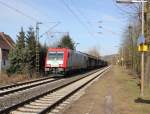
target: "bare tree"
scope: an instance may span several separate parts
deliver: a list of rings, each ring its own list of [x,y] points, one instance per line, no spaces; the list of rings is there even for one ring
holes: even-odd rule
[[[100,54],[99,50],[95,47],[92,48],[88,50],[88,54],[89,54],[98,58],[100,58]]]

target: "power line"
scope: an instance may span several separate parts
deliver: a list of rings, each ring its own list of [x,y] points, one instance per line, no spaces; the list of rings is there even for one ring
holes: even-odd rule
[[[87,18],[81,10],[77,7],[73,1],[74,0],[70,0],[75,9],[77,10],[80,15],[86,19],[87,19]]]
[[[60,24],[60,22],[57,23],[53,26],[50,28],[45,32],[41,35],[40,34],[40,38],[44,36],[43,35],[47,34],[47,33]]]
[[[77,20],[88,32],[92,37],[94,36],[89,30],[85,23],[84,24],[78,15],[77,15],[74,11],[64,0],[60,0],[68,10]]]
[[[131,16],[134,14],[138,14],[139,13],[130,12],[125,10],[121,8],[116,4],[116,0],[113,0],[114,5],[121,11]]]
[[[28,18],[33,21],[39,21],[35,18],[30,16],[19,10],[18,9],[11,6],[1,1],[0,0],[0,4],[1,4],[6,7],[24,16]]]
[[[19,10],[18,9],[11,6],[1,1],[0,0],[0,4],[1,4],[10,9],[28,18],[36,22],[40,22],[38,20],[30,16]],[[45,22],[48,23],[57,23],[58,24],[59,23],[60,25],[60,22]],[[42,24],[46,24],[44,23],[42,22]],[[52,29],[51,27],[50,29]],[[26,3],[25,2],[25,4],[26,4]],[[54,24],[54,26],[55,26],[55,25]]]
[[[30,4],[33,4],[26,1],[22,0],[21,3],[22,1],[24,5],[25,4],[31,8],[36,11],[40,14],[42,14],[40,13],[41,11],[40,10],[32,5]],[[44,15],[45,17],[46,18],[50,18],[48,19],[52,18],[47,14],[44,12],[42,12],[43,17]]]
[[[76,7],[75,2],[74,4],[73,0],[70,0],[76,9],[85,20],[86,18],[87,22],[88,22],[86,15],[84,15],[84,14],[80,9]],[[109,29],[102,27],[102,29],[104,29],[110,33],[114,35],[118,35],[120,34]],[[86,23],[90,26],[92,26],[92,25],[89,21],[89,23]],[[119,7],[119,6],[118,5],[118,7]]]
[[[89,22],[85,14],[77,7],[73,1],[74,0],[70,0],[72,4],[77,11],[87,22],[86,24],[90,26],[89,27],[93,26],[92,27],[94,26],[90,23],[92,22]]]

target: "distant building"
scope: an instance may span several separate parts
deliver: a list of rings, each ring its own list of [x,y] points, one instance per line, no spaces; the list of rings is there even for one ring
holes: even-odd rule
[[[0,72],[3,68],[4,70],[9,64],[8,58],[8,54],[10,49],[14,48],[14,44],[16,44],[14,42],[8,34],[7,36],[4,32],[0,32]]]

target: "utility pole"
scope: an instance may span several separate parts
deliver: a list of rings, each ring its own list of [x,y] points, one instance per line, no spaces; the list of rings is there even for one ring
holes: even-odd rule
[[[142,51],[141,54],[141,94],[140,92],[142,98],[144,95],[144,51]],[[141,0],[142,3],[142,34],[141,32],[142,36],[144,36],[144,2],[142,2],[144,0]],[[143,45],[143,44],[142,43],[142,45]]]
[[[129,37],[131,41],[131,49],[132,47],[131,52],[131,63],[133,71],[134,69],[134,44],[132,36],[132,26],[130,24],[128,27],[129,33]]]
[[[43,24],[41,22],[37,22],[36,25],[36,71],[38,75],[39,73],[39,65],[40,67],[39,62],[40,56],[39,43],[39,24]]]
[[[123,68],[124,64],[124,51],[122,46],[121,48],[121,59],[122,65],[121,65]]]

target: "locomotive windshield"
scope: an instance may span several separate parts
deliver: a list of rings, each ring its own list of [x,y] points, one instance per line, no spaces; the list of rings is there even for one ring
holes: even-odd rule
[[[63,59],[63,57],[64,53],[62,52],[58,53],[57,52],[57,57],[58,61],[59,59]]]
[[[48,59],[51,60],[55,60],[53,59],[58,60],[62,60],[63,59],[64,53],[62,52],[49,52],[48,55]]]

